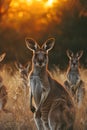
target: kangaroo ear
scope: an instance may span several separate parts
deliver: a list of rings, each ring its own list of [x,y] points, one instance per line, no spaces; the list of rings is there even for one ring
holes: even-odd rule
[[[53,48],[55,41],[55,39],[53,38],[48,39],[42,46],[42,50],[43,49],[47,51],[49,51]]]
[[[31,63],[29,61],[25,66],[25,67],[27,71],[28,72],[30,68]]]
[[[31,38],[26,38],[25,40],[27,48],[34,52],[35,51],[39,48],[39,46],[36,41]]]
[[[83,54],[83,50],[80,50],[80,51],[76,53],[76,56],[79,60],[81,58]]]
[[[71,50],[67,50],[66,52],[68,57],[69,57],[70,60],[73,56],[73,52]]]
[[[16,64],[15,65],[17,69],[17,70],[21,71],[23,69],[23,65],[18,61],[14,63]]]
[[[0,62],[3,60],[6,55],[6,53],[4,53],[0,55]]]

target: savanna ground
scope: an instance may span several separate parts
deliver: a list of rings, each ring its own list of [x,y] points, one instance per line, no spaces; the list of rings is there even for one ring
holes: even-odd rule
[[[21,80],[20,73],[17,71],[13,70],[10,66],[6,65],[3,65],[5,66],[1,69],[0,74],[3,78],[3,83],[6,85],[8,93],[8,101],[5,108],[10,111],[7,113],[6,113],[2,111],[0,114],[0,130],[36,130],[36,127],[34,122],[33,115],[30,111],[29,106],[29,98],[28,96],[25,100],[24,97],[24,91],[22,87],[23,83],[22,82],[22,78]],[[73,129],[78,130],[87,130],[87,100],[87,96],[85,96],[85,99],[82,106],[79,110],[77,108],[76,110],[77,114],[76,115],[75,128]],[[57,68],[59,67],[54,67],[56,68],[51,71],[54,78],[59,81],[60,81],[62,85],[63,83],[66,78],[66,72],[62,72]],[[80,68],[81,76],[81,77],[85,83],[85,86],[86,90],[87,90],[86,85],[87,87],[87,69]],[[86,95],[87,95],[87,93],[86,91]]]

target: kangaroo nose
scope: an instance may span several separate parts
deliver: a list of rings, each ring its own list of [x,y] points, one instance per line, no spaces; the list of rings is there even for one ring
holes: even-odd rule
[[[74,65],[76,65],[75,61],[73,64]]]
[[[39,62],[40,67],[41,66],[42,66],[43,61],[41,59]]]

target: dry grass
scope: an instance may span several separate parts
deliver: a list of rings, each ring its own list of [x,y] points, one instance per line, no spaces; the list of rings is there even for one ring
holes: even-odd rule
[[[6,66],[1,70],[0,74],[3,78],[4,79],[3,81],[7,88],[8,92],[8,101],[6,105],[6,110],[7,108],[10,112],[9,113],[1,112],[0,115],[0,130],[36,130],[36,127],[34,121],[33,116],[29,109],[29,97],[26,98],[26,103],[23,94],[24,96],[24,91],[22,87],[22,81],[20,77],[20,75],[17,71],[13,74],[11,75],[10,71],[12,71],[11,68],[7,72]],[[80,109],[76,109],[77,115],[76,114],[75,128],[73,129],[78,130],[87,130],[86,123],[87,125],[87,115],[86,111],[87,105],[87,99],[86,101],[87,96],[86,96],[82,106]],[[57,80],[61,82],[62,85],[63,83],[66,78],[66,74],[65,72],[61,72],[57,67],[54,72],[54,69],[52,72],[53,77]],[[85,82],[85,87],[87,91],[86,85],[87,87],[87,70],[83,69],[81,69],[81,76],[84,82]]]
[[[25,100],[24,95],[24,89],[22,87],[22,81],[19,73],[16,70],[15,74],[11,75],[10,76],[10,71],[12,70],[7,71],[6,66],[5,66],[3,70],[1,70],[0,74],[3,78],[4,79],[3,82],[7,88],[8,94],[8,101],[5,108],[10,111],[8,113],[2,112],[0,114],[0,130],[35,130],[36,128],[34,122],[33,116],[29,109],[29,97],[27,96]]]

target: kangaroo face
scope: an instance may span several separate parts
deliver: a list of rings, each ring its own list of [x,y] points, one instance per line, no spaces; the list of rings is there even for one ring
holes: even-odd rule
[[[67,55],[69,58],[69,63],[71,68],[78,68],[79,64],[79,59],[82,57],[83,51],[80,51],[75,54],[71,51],[69,50],[67,50]]]
[[[52,49],[55,41],[54,38],[51,38],[46,41],[41,47],[35,42],[37,41],[34,41],[34,40],[30,38],[31,39],[26,39],[26,44],[27,48],[33,51],[33,56],[32,60],[35,66],[42,67],[46,66],[48,63],[48,51]]]
[[[73,56],[70,61],[70,66],[73,67],[77,68],[79,64],[79,61],[76,56]]]
[[[25,66],[24,66],[20,63],[19,62],[15,62],[15,65],[17,69],[21,74],[21,75],[25,75],[27,78],[28,76],[30,65],[30,63],[29,63]]]
[[[28,77],[28,70],[24,67],[23,67],[20,72],[21,72],[21,75],[26,75],[24,76]]]
[[[34,59],[33,57],[34,64],[35,66],[44,67],[48,62],[48,58],[47,53],[42,50],[37,51],[34,55]]]

